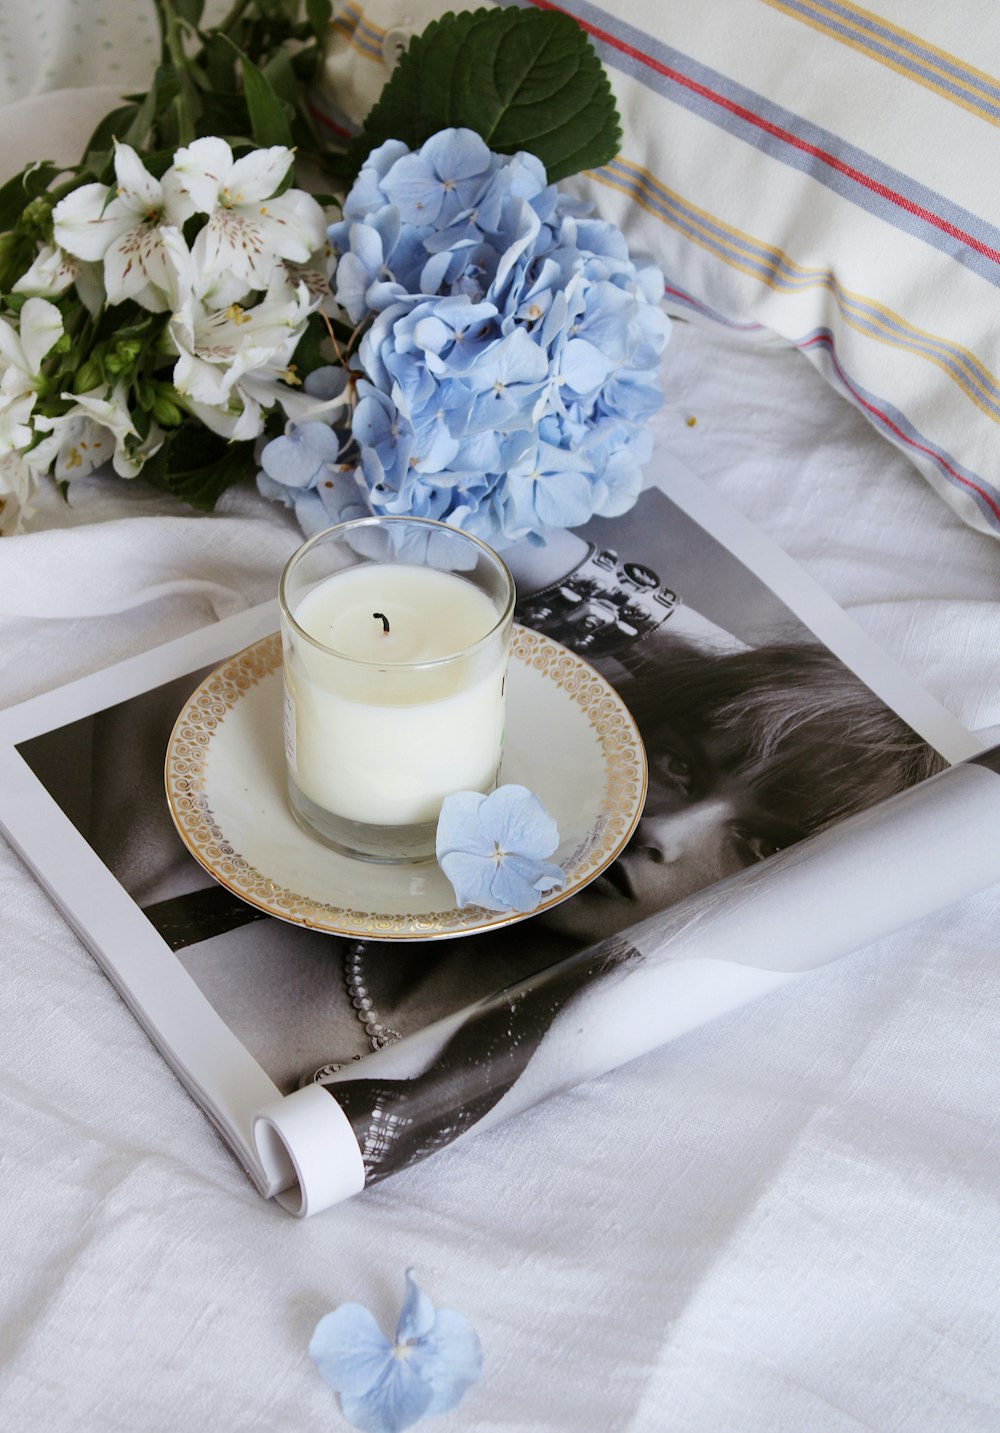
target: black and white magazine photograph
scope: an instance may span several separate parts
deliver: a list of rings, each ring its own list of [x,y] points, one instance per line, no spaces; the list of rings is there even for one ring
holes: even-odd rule
[[[365,1182],[375,1182],[495,1116],[543,1097],[552,1087],[624,1058],[781,981],[772,970],[726,972],[721,992],[693,991],[693,1016],[675,991],[659,1001],[660,1025],[639,1033],[649,996],[630,979],[653,961],[677,907],[683,924],[696,897],[926,780],[961,752],[962,733],[883,663],[879,677],[896,710],[851,668],[869,659],[864,641],[837,617],[833,629],[840,656],[746,563],[656,486],[622,519],[604,519],[514,556],[518,622],[583,658],[613,684],[633,717],[645,750],[649,781],[638,822],[622,852],[582,889],[516,925],[443,940],[389,942],[327,933],[270,915],[214,879],[180,839],[163,792],[163,761],[179,711],[213,668],[201,667],[19,744],[21,757],[151,927],[151,951],[166,946],[208,1005],[282,1098],[312,1084],[330,1092],[349,1119],[363,1157]],[[613,1026],[613,1058],[594,1045],[580,1061],[571,1033],[594,1002]],[[800,606],[816,597],[800,574]]]

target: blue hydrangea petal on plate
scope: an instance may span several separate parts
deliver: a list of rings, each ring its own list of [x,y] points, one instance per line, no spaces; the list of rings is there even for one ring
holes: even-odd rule
[[[527,857],[544,857],[552,854],[558,844],[558,826],[537,795],[521,785],[508,784],[500,787],[484,798],[478,812],[480,822],[488,837],[503,849]]]
[[[454,889],[458,906],[479,905],[489,910],[527,912],[537,907],[544,895],[565,885],[565,874],[559,866],[544,859],[556,850],[559,838],[557,824],[536,795],[522,786],[508,783],[487,796],[473,792],[454,792],[443,804],[437,827],[436,848],[438,863]]]
[[[493,909],[526,912],[536,908],[543,896],[565,884],[565,875],[561,868],[552,863],[508,853],[496,863],[496,869],[491,881],[488,901],[479,901]]]

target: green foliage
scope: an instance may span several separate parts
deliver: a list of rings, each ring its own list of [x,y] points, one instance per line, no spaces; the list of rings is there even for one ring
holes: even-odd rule
[[[306,0],[306,8],[309,22],[317,39],[321,44],[325,41],[332,16],[332,0]]]
[[[310,317],[305,332],[296,347],[293,366],[296,377],[301,381],[318,368],[328,365],[334,361],[332,355],[328,350],[329,343],[327,327],[319,313]]]
[[[58,167],[50,162],[31,164],[22,172],[14,176],[0,187],[0,231],[12,230],[32,201],[46,194],[49,185],[59,172]]]
[[[204,7],[204,0],[175,0],[178,16],[190,25],[195,26],[200,24]]]
[[[81,175],[96,177],[110,159],[113,149],[113,140],[117,137],[124,138],[139,113],[141,105],[138,100],[110,111],[98,124],[87,143],[81,168]]]
[[[142,477],[160,489],[169,492],[201,510],[211,511],[223,491],[241,481],[256,471],[252,459],[252,444],[232,444],[203,428],[181,426],[169,433],[159,451],[143,466]]]
[[[163,39],[161,60],[148,91],[108,114],[95,129],[77,172],[78,179],[110,182],[115,138],[140,150],[151,173],[164,172],[175,149],[203,135],[221,135],[238,151],[279,144],[298,148],[319,171],[334,172],[309,112],[307,91],[319,71],[332,6],[330,0],[236,0],[221,28],[201,29],[203,0],[155,0]]]
[[[356,174],[370,150],[391,138],[401,139],[414,149],[439,130],[453,126],[475,129],[493,150],[504,153],[528,150],[544,162],[550,181],[609,162],[618,150],[622,133],[612,92],[598,57],[576,21],[560,12],[511,9],[446,14],[413,40],[349,152],[346,171]]]
[[[237,51],[241,60],[243,93],[246,101],[252,138],[255,145],[262,147],[277,145],[292,146],[293,140],[289,115],[270,78],[242,52]]]

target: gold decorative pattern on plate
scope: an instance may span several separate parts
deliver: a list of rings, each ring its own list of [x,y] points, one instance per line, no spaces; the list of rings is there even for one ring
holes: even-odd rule
[[[353,938],[404,941],[451,938],[494,929],[526,919],[572,896],[604,870],[622,850],[637,825],[645,796],[647,776],[644,750],[632,717],[611,685],[583,660],[545,635],[514,625],[510,660],[536,671],[581,712],[598,744],[604,773],[599,812],[573,850],[560,859],[567,878],[566,886],[528,913],[497,913],[478,907],[442,908],[382,911],[352,906],[349,880],[343,879],[333,901],[298,892],[259,868],[238,849],[239,839],[225,830],[214,809],[208,761],[226,737],[226,720],[244,698],[264,680],[273,679],[283,664],[280,633],[270,634],[228,660],[204,679],[179,714],[168,745],[165,767],[166,793],[173,821],[188,850],[218,882],[259,910],[301,926]],[[379,866],[380,880],[402,884],[415,867]],[[331,872],[355,870],[358,864],[328,852]],[[318,844],[297,826],[294,838],[313,847]],[[280,703],[280,688],[275,681],[275,701]]]

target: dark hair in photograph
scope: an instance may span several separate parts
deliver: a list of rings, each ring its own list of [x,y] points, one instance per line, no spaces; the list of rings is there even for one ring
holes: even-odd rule
[[[727,776],[738,778],[764,808],[781,814],[783,821],[803,836],[887,798],[942,769],[947,763],[833,654],[816,645],[780,643],[743,651],[712,653],[681,645],[659,664],[634,670],[622,690],[653,755],[664,745],[664,728],[710,753],[715,766]]]

